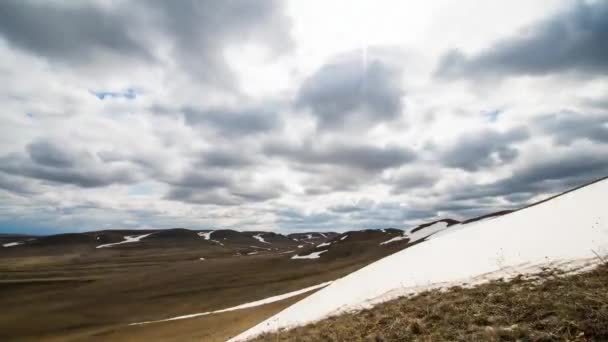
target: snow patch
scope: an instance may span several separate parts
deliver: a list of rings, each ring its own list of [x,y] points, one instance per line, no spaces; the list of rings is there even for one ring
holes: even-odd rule
[[[603,180],[540,204],[474,225],[465,225],[452,232],[435,236],[431,239],[398,252],[373,263],[336,281],[326,288],[300,301],[230,340],[234,342],[248,339],[263,333],[302,325],[345,312],[367,308],[375,304],[406,295],[415,294],[424,289],[441,287],[452,284],[470,284],[518,274],[532,274],[544,266],[563,268],[577,267],[588,268],[608,254],[608,212],[605,207],[605,196],[608,191],[608,180]]]
[[[427,238],[433,238],[435,234],[442,232],[448,228],[448,223],[441,221],[428,226],[414,232],[404,232],[403,235],[395,237],[389,240],[380,243],[380,245],[383,245],[407,239],[409,239],[409,243],[413,243],[420,240]]]
[[[212,233],[216,231],[214,229],[213,231],[205,232],[199,232],[198,234],[199,236],[204,238],[206,240],[210,240],[211,236]]]
[[[302,256],[296,255],[292,256],[291,259],[315,259],[320,258],[320,255],[328,251],[329,250],[325,250],[323,251],[313,252],[310,254]]]
[[[259,241],[263,243],[270,244],[270,242],[265,241],[262,236],[262,234],[257,234],[259,235],[255,235],[252,237]]]
[[[18,241],[20,242],[16,242],[6,243],[1,246],[8,248],[9,247],[13,247],[24,244],[24,242]]]
[[[272,303],[286,299],[308,292],[324,287],[332,283],[332,281],[312,286],[306,288],[291,292],[276,296],[270,297],[260,300],[248,303],[225,309],[194,314],[184,315],[166,319],[133,323],[129,324],[129,326],[171,321],[179,320],[203,316],[219,313],[245,309]]]
[[[140,240],[144,238],[153,234],[154,233],[151,233],[142,235],[134,236],[124,236],[124,241],[113,243],[100,245],[95,248],[105,248],[114,246],[127,243],[131,243],[140,242]]]
[[[392,238],[386,241],[380,243],[380,245],[385,245],[390,243],[399,241],[404,240],[409,238],[406,236],[398,236],[393,238]]]
[[[346,240],[345,239],[349,236],[347,235],[346,235],[342,237],[341,236],[340,241]]]
[[[323,243],[322,243],[316,246],[317,248],[329,246],[333,243],[329,242],[325,242]]]
[[[297,248],[302,248],[305,246],[303,245],[298,245]]]

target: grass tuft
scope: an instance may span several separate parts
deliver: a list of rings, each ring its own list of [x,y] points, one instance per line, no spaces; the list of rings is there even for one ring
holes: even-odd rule
[[[471,288],[455,287],[445,290],[433,290],[394,300],[360,312],[345,314],[302,327],[260,336],[254,341],[449,341],[608,341],[608,264],[604,264],[589,272],[570,275],[558,270],[547,269],[532,277],[517,277],[509,281],[497,280]]]

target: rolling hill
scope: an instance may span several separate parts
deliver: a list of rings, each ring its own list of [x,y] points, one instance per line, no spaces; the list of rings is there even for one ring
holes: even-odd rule
[[[482,283],[501,278],[510,278],[518,275],[539,272],[548,267],[566,270],[578,270],[587,269],[600,263],[608,252],[608,214],[603,199],[608,192],[608,179],[603,179],[588,185],[516,211],[473,221],[467,224],[449,224],[445,222],[435,222],[420,229],[407,232],[403,237],[411,241],[417,238],[421,242],[386,257],[344,277],[230,340],[232,342],[243,341],[261,334],[299,326],[344,313],[369,308],[376,304],[429,289]],[[424,230],[431,234],[422,237]]]

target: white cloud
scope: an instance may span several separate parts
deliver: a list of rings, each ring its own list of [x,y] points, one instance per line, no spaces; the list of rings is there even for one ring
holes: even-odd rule
[[[191,1],[170,9],[161,2],[124,1],[66,5],[55,2],[5,1],[3,13],[18,13],[24,22],[3,21],[0,25],[0,157],[5,163],[0,166],[0,231],[37,230],[44,231],[131,227],[228,227],[242,229],[339,229],[410,225],[440,214],[459,217],[504,206],[513,206],[607,172],[604,163],[583,163],[580,156],[598,160],[608,154],[604,119],[608,113],[608,78],[601,72],[591,77],[575,72],[530,72],[478,77],[470,72],[448,79],[436,75],[443,55],[456,48],[473,62],[501,47],[498,42],[517,42],[527,31],[544,38],[542,28],[580,7],[595,6],[596,2],[564,1],[348,1],[298,1],[253,3],[246,1]],[[101,30],[85,18],[101,14],[115,25]],[[65,28],[77,30],[69,42],[55,41]],[[93,92],[129,93],[135,96],[96,97]],[[569,60],[569,67],[587,69],[583,60]],[[547,124],[546,118],[561,113],[559,124]],[[361,92],[360,83],[374,86],[373,92]],[[606,26],[605,18],[599,17],[593,25]],[[570,46],[590,46],[570,39]],[[605,52],[599,48],[588,55],[597,56]],[[576,130],[563,128],[576,123]]]

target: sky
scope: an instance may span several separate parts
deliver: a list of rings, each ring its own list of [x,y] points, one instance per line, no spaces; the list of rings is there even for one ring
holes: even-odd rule
[[[463,219],[503,209],[515,208],[608,174],[608,2],[599,0],[431,1],[318,1],[178,0],[40,1],[6,0],[0,4],[0,232],[44,234],[120,228],[221,228],[289,232],[411,227],[419,223],[448,217]]]

